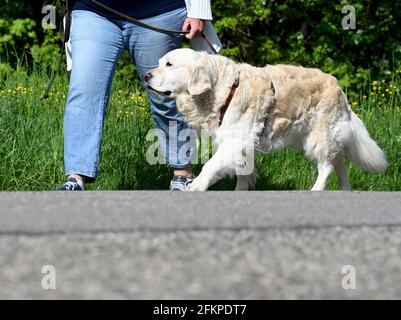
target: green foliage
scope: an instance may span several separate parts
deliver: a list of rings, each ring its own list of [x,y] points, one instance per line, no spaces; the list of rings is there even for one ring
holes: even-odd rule
[[[213,2],[215,21],[215,26],[224,44],[223,54],[238,60],[261,66],[268,64],[287,63],[320,68],[337,76],[343,86],[349,87],[356,92],[368,81],[370,76],[374,76],[386,70],[391,70],[400,65],[401,51],[401,34],[399,30],[399,22],[401,18],[401,3],[397,1],[385,0],[381,1],[367,0],[355,2],[323,0],[265,0],[220,0]],[[350,4],[356,8],[356,30],[343,30],[342,21],[345,16],[341,11],[344,6]]]
[[[31,47],[30,51],[32,59],[32,63],[39,68],[57,68],[60,58],[59,52],[60,52],[59,38],[60,38],[59,34],[55,30],[49,29],[45,33],[45,37],[43,42],[39,45],[40,44],[35,44]]]
[[[32,2],[22,1],[0,0],[0,67],[2,70],[14,68],[18,65],[24,65],[30,68],[34,65],[42,67],[56,64],[55,53],[59,51],[59,36],[57,31],[53,30],[43,30],[41,23],[43,16],[41,13],[41,1]],[[7,68],[5,64],[9,65]]]
[[[30,3],[27,4],[25,1],[17,1],[1,0],[0,5],[0,63],[10,63],[13,65],[19,61],[29,50],[32,45],[37,42],[37,22],[32,19],[32,14],[30,14],[30,10],[32,10]]]

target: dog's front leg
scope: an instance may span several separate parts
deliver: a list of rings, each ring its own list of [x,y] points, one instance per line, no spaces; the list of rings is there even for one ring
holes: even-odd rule
[[[187,188],[187,191],[205,191],[212,185],[229,174],[233,172],[233,153],[232,147],[228,144],[221,144],[218,148],[214,155],[211,158],[203,167],[201,172]]]
[[[228,175],[233,176],[234,174],[241,175],[251,175],[254,171],[254,165],[253,148],[251,148],[237,139],[232,141],[227,141],[219,146],[216,152],[208,162],[204,166],[200,174],[187,188],[188,191],[205,191],[212,185],[223,178]]]

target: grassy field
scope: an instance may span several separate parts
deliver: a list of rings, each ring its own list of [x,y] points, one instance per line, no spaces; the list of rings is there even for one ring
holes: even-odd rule
[[[39,101],[49,80],[48,74],[36,72],[29,75],[22,69],[13,73],[0,74],[0,190],[51,190],[63,181],[63,116],[68,85],[68,78],[66,74],[57,78],[49,99],[45,101]],[[149,165],[145,158],[145,151],[148,145],[145,140],[146,134],[153,124],[144,93],[139,82],[129,82],[117,77],[114,83],[111,103],[108,108],[103,138],[101,162],[98,179],[95,183],[87,186],[87,190],[97,190],[167,189],[171,178],[171,171],[167,165]],[[348,162],[351,183],[354,190],[401,190],[400,161],[401,141],[401,71],[383,75],[382,79],[370,83],[352,103],[353,108],[363,120],[372,136],[386,152],[389,164],[388,170],[382,174],[367,173]],[[261,177],[256,186],[256,190],[295,190],[308,189],[312,186],[317,174],[314,165],[299,152],[291,149],[257,157],[257,167]],[[235,185],[234,179],[226,179],[213,187],[214,190],[232,190]],[[333,190],[337,189],[337,178],[333,175],[327,188]],[[194,172],[200,172],[201,166],[197,165]]]

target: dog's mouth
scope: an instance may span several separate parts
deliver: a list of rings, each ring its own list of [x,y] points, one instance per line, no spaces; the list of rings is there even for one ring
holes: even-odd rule
[[[149,84],[147,85],[148,89],[149,89],[159,94],[167,97],[171,96],[172,92],[170,91],[162,91],[156,90],[156,89],[152,87]]]

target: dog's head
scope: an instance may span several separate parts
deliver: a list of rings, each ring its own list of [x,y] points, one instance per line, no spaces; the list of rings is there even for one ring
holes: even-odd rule
[[[211,89],[212,89],[212,80],[207,68],[208,56],[205,52],[197,52],[191,49],[177,49],[168,53],[159,60],[159,66],[145,74],[144,77],[145,82],[148,88],[162,95],[174,98],[181,94],[199,95]]]

